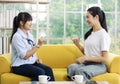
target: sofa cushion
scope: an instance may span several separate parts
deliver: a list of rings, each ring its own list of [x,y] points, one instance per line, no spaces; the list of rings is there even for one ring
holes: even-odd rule
[[[5,73],[1,75],[1,84],[7,84],[9,81],[9,84],[17,84],[21,81],[29,81],[32,79],[30,78],[25,76],[19,75],[12,73]],[[67,72],[66,68],[54,68],[53,71],[55,78],[56,81],[62,81],[69,80],[66,75],[67,73]]]
[[[116,73],[120,74],[120,56],[118,57],[114,57],[116,58],[112,61],[110,71],[112,73]]]
[[[6,59],[7,56],[5,55],[5,56],[0,56],[0,74],[5,73],[5,72],[10,72],[11,71],[11,68],[10,68],[10,61],[9,61]],[[6,57],[5,57],[6,56]]]
[[[65,68],[70,64],[74,62],[76,58],[83,55],[78,48],[74,45],[44,45],[42,46],[38,49],[37,54],[38,58],[41,58],[44,64],[51,66],[53,68]]]
[[[103,81],[108,81],[109,83],[110,84],[120,84],[120,75],[119,75],[115,73],[104,73],[106,74],[102,74],[94,77],[90,80]]]
[[[12,84],[19,84],[20,81],[28,81],[32,80],[28,77],[23,76],[12,73],[5,73],[1,75],[1,84],[9,84],[7,83]]]
[[[54,75],[56,81],[62,81],[69,80],[67,77],[67,69],[65,68],[57,68],[55,69],[54,67],[53,71]]]
[[[120,56],[112,53],[109,53],[109,55],[108,59],[106,63],[108,73],[109,72],[110,72],[112,62],[114,58]]]

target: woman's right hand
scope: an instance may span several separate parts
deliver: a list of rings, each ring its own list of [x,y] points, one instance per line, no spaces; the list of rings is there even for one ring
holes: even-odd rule
[[[44,38],[42,37],[38,39],[38,45],[40,45],[41,46],[44,40]]]
[[[78,58],[77,58],[75,62],[75,63],[79,64],[85,62],[87,58],[87,56],[82,56]]]

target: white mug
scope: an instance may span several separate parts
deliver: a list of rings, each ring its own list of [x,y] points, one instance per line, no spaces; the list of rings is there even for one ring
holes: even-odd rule
[[[39,80],[39,83],[42,84],[46,83],[50,80],[50,76],[44,75],[40,75],[38,76]]]
[[[74,75],[76,76],[72,76],[71,79],[77,83],[83,83],[83,75]]]

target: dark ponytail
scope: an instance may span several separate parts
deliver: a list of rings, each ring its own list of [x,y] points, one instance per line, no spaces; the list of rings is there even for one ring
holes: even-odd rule
[[[20,26],[20,21],[24,22],[23,23],[24,26],[27,21],[32,21],[32,17],[29,13],[25,12],[20,12],[17,17],[16,15],[13,21],[13,27],[12,34],[10,40],[10,44],[12,41],[13,35],[15,34]]]
[[[103,29],[104,28],[106,31],[107,32],[108,32],[107,28],[106,21],[105,13],[102,11],[104,10],[102,10],[98,7],[92,7],[87,10],[94,18],[97,14],[99,17],[99,21]],[[93,29],[92,27],[88,32],[87,31],[85,35],[84,36],[85,41],[87,38],[91,33]]]
[[[13,35],[15,34],[19,26],[18,17],[19,16],[15,16],[13,21],[13,25],[12,34],[10,40],[10,44],[12,41]]]
[[[102,10],[103,19],[101,23],[101,25],[106,31],[107,33],[108,31],[106,21],[106,17],[104,12]]]

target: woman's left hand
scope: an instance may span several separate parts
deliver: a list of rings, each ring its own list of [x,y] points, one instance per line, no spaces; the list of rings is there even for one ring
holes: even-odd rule
[[[36,62],[38,63],[42,63],[42,60],[41,59],[37,59]]]

